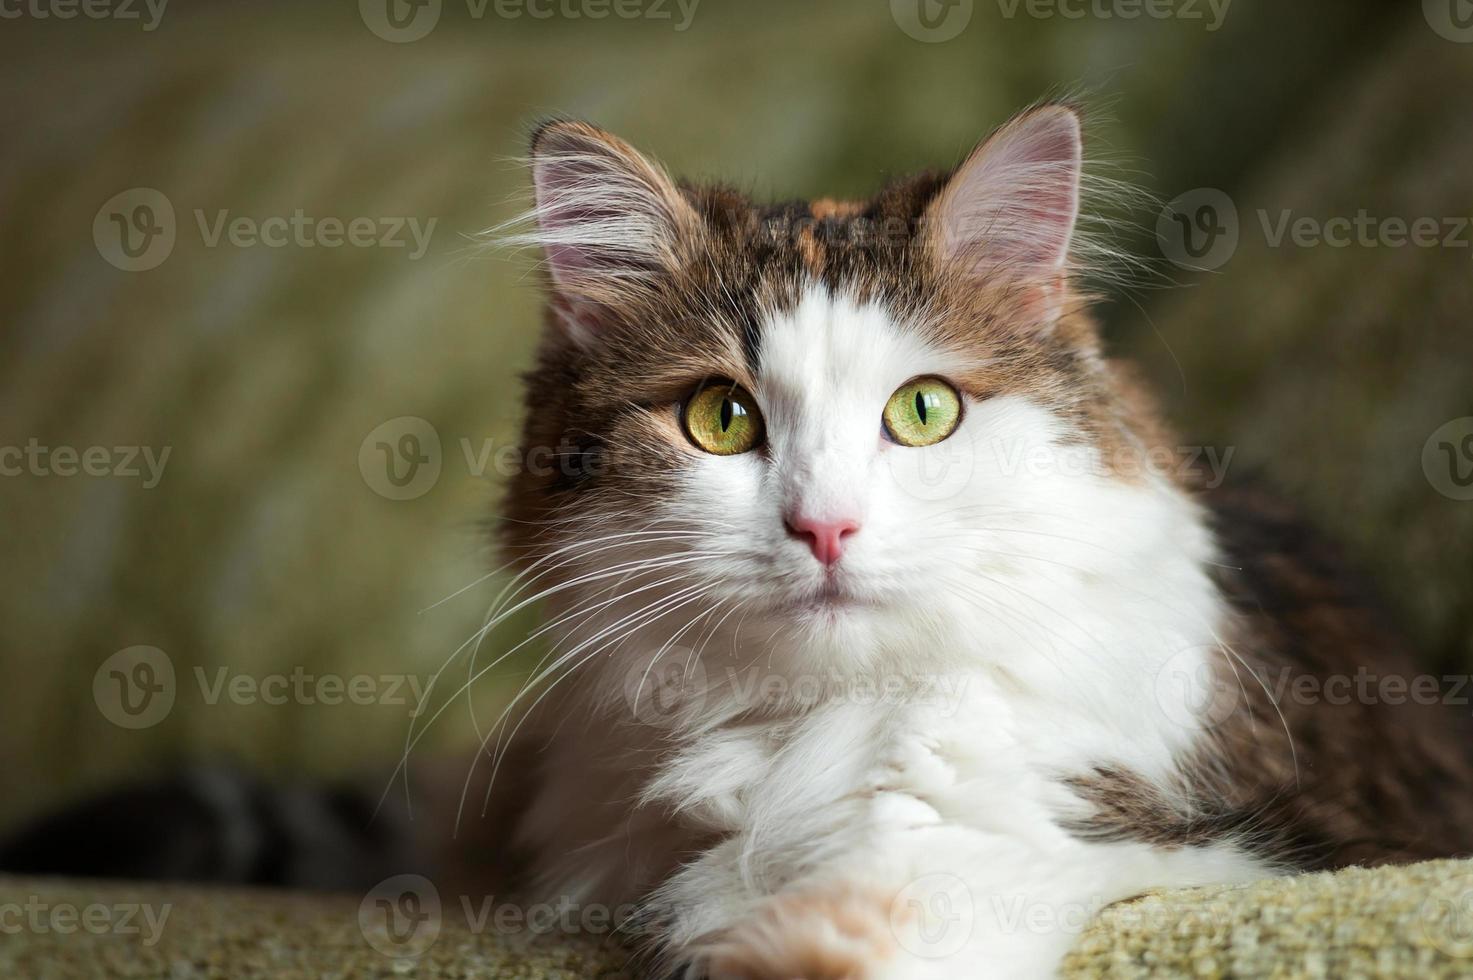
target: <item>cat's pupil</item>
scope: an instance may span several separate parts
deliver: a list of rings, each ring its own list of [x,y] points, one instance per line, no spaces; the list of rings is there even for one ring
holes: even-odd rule
[[[918,391],[915,396],[915,402],[917,415],[922,425],[927,424],[927,406],[925,397],[923,393]]]
[[[720,420],[721,430],[724,432],[728,431],[734,414],[732,401],[728,398],[724,398],[721,405],[720,412]]]

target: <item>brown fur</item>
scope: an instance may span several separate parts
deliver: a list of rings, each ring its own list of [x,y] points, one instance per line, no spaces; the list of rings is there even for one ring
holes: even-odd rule
[[[1074,828],[1082,836],[1180,846],[1230,839],[1290,868],[1319,868],[1399,862],[1473,853],[1473,769],[1468,756],[1473,723],[1440,705],[1390,702],[1402,699],[1395,690],[1362,698],[1353,677],[1361,669],[1378,678],[1397,678],[1409,688],[1420,672],[1404,640],[1379,614],[1376,604],[1343,570],[1342,560],[1281,505],[1260,491],[1223,491],[1203,497],[1212,510],[1226,553],[1218,577],[1240,620],[1230,646],[1241,662],[1220,651],[1215,687],[1224,712],[1209,745],[1194,759],[1184,760],[1185,784],[1168,793],[1127,772],[1105,769],[1071,780],[1095,811]],[[1346,698],[1324,682],[1334,676],[1351,678]],[[1438,679],[1439,694],[1453,695],[1464,678]]]

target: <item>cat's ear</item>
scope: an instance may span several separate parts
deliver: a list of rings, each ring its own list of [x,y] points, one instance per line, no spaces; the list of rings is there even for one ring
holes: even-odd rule
[[[926,216],[926,230],[933,253],[946,270],[975,281],[1005,285],[1016,290],[1028,316],[1045,328],[1060,315],[1069,265],[1069,251],[1080,208],[1082,144],[1080,119],[1073,109],[1052,104],[1026,112],[1006,124],[972,152],[930,204]]]
[[[542,125],[533,136],[531,151],[535,202],[536,242],[543,248],[555,293],[553,306],[575,340],[587,341],[596,335],[621,305],[629,302],[652,278],[676,265],[681,241],[688,241],[697,223],[694,211],[664,170],[621,139],[583,122],[560,121]]]

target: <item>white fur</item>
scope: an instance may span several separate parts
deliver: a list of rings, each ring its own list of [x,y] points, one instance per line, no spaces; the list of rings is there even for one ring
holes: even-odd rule
[[[554,896],[646,908],[655,941],[688,957],[743,931],[774,897],[816,890],[902,896],[919,918],[890,917],[892,953],[868,963],[866,976],[904,978],[1036,977],[1051,974],[1091,910],[1148,889],[1247,879],[1270,870],[1231,844],[1168,850],[1137,843],[1086,843],[1060,826],[1084,810],[1060,778],[1116,764],[1168,788],[1183,754],[1206,734],[1189,713],[1158,701],[1162,671],[1205,665],[1227,614],[1205,570],[1214,546],[1194,505],[1164,480],[1121,481],[1079,461],[1066,424],[1019,395],[969,403],[956,434],[931,449],[906,448],[882,438],[880,412],[893,390],[916,375],[949,375],[959,364],[889,312],[814,288],[797,308],[764,323],[760,372],[753,392],[767,419],[769,452],[699,459],[663,503],[666,522],[696,536],[669,549],[700,552],[664,585],[613,602],[560,635],[563,649],[607,632],[617,643],[581,665],[588,707],[567,712],[546,758],[551,782],[524,824],[524,838],[544,854],[543,883]],[[843,586],[872,605],[833,611],[801,604],[822,583],[823,569],[784,529],[780,515],[792,505],[860,517],[837,571]],[[651,662],[679,663],[687,679],[672,709],[651,722],[629,697],[651,673]],[[689,605],[631,631],[617,624],[658,598],[696,595]],[[937,960],[923,938],[970,919],[966,940]],[[630,560],[634,549],[611,548],[578,564],[583,575]],[[607,584],[558,594],[551,616],[576,610]],[[869,682],[897,684],[887,697],[871,697]]]

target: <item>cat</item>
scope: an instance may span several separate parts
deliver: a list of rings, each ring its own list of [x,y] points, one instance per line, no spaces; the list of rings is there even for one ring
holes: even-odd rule
[[[1140,464],[1176,444],[1129,369],[1106,358],[1079,274],[1083,147],[1079,112],[1050,103],[1021,114],[984,141],[953,173],[894,181],[870,201],[756,205],[733,189],[678,182],[619,138],[581,122],[549,122],[532,139],[533,228],[514,240],[544,250],[549,294],[545,341],[527,384],[524,448],[556,445],[564,466],[522,471],[513,485],[503,534],[509,556],[543,590],[555,645],[544,675],[570,684],[543,739],[539,786],[517,832],[542,895],[639,907],[638,924],[664,965],[719,979],[1047,977],[1078,930],[1022,927],[1009,910],[1094,908],[1153,889],[1245,881],[1289,871],[1467,853],[1473,845],[1473,772],[1448,714],[1422,704],[1284,696],[1265,682],[1411,672],[1403,644],[1318,545],[1266,497],[1204,490],[1186,473]],[[680,665],[653,719],[639,707],[652,673]]]
[[[731,980],[914,980],[1052,976],[1093,909],[1154,889],[1237,882],[1300,871],[1473,852],[1473,777],[1460,720],[1434,706],[1335,683],[1412,674],[1408,647],[1327,548],[1266,494],[1208,486],[1191,467],[1157,464],[1179,445],[1130,368],[1106,356],[1083,280],[1096,252],[1079,229],[1085,179],[1081,114],[1070,105],[1042,104],[1001,126],[952,171],[895,180],[869,201],[760,204],[731,188],[679,182],[618,137],[580,121],[548,121],[532,137],[533,211],[502,240],[542,251],[548,301],[542,347],[526,382],[522,456],[496,528],[515,575],[502,608],[542,602],[549,653],[477,758],[492,797],[485,819],[449,795],[469,829],[438,861],[471,879],[483,870],[469,855],[495,851],[531,900],[628,910],[620,924],[651,974]],[[383,835],[362,835],[363,802],[342,793],[278,806],[265,788],[229,792],[202,779],[158,789],[149,806],[175,814],[241,796],[273,832],[231,838],[273,844],[219,871],[219,853],[202,846],[171,866],[170,876],[301,884],[296,868],[319,850],[341,855],[356,888],[382,874]],[[117,824],[97,805],[0,850],[0,868],[80,872],[64,839]],[[304,822],[316,828],[307,847],[288,840]],[[142,861],[141,850],[116,842],[103,849]],[[332,877],[316,862],[307,884]]]

